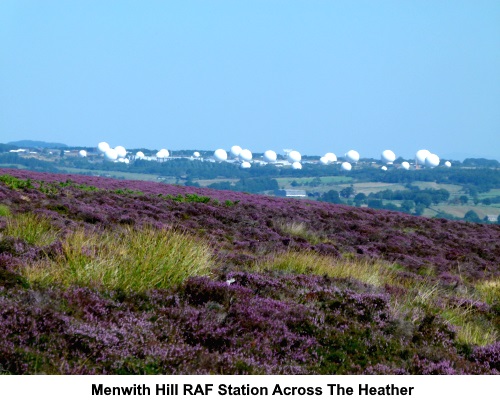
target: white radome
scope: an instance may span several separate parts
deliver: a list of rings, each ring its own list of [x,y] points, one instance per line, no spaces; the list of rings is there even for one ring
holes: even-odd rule
[[[302,168],[302,164],[300,162],[296,161],[292,163],[292,168],[296,170],[301,170]]]
[[[333,163],[337,161],[337,156],[333,153],[329,152],[324,155],[324,157],[328,159],[328,163]]]
[[[193,157],[198,158],[201,156],[199,152],[195,151],[193,154]]]
[[[439,166],[440,160],[438,156],[434,154],[430,154],[426,157],[425,162],[426,167],[433,168]]]
[[[382,166],[381,169],[383,171],[387,171],[388,169],[386,166]]]
[[[239,154],[239,158],[243,160],[244,161],[248,162],[252,161],[253,156],[251,151],[247,149],[243,149]]]
[[[274,162],[276,162],[277,158],[277,153],[272,150],[268,150],[264,153],[263,157],[265,161],[269,163]]]
[[[106,142],[100,142],[97,147],[99,151],[100,152],[104,154],[106,151],[110,149],[110,147],[108,143]]]
[[[242,150],[241,146],[235,145],[230,148],[230,154],[233,158],[237,158]]]
[[[401,163],[401,167],[406,170],[409,170],[410,169],[410,165],[409,162],[404,161],[404,162]]]
[[[227,160],[227,153],[225,150],[221,149],[217,149],[214,153],[214,158],[219,161],[223,161]]]
[[[449,168],[450,167],[452,166],[451,162],[447,161],[444,163],[445,166]]]
[[[354,150],[349,150],[345,155],[345,157],[349,163],[355,163],[359,161],[360,156],[358,152]],[[350,170],[349,168],[348,170]]]
[[[138,151],[135,156],[137,160],[138,159],[144,159],[145,155],[142,151]]]
[[[113,149],[116,151],[119,158],[125,158],[127,153],[126,149],[122,146],[117,146]]]
[[[87,151],[84,150],[80,150],[79,152],[79,156],[82,157],[87,157]]]
[[[431,154],[431,152],[427,150],[418,150],[416,154],[416,162],[421,165],[425,165],[426,158]]]
[[[320,163],[324,165],[328,165],[330,163],[329,159],[325,156],[324,156],[319,159]]]
[[[392,164],[396,159],[396,156],[394,152],[390,150],[384,150],[381,155],[381,159],[384,163],[388,164]]]
[[[352,167],[351,163],[347,162],[343,162],[341,165],[341,169],[345,171],[349,171],[353,168]]]
[[[109,148],[111,149],[106,150],[104,153],[105,158],[110,161],[114,161],[117,160],[118,156],[116,151],[117,150]]]
[[[168,158],[169,157],[169,153],[168,150],[164,149],[160,149],[156,154],[156,157],[160,159]]]
[[[301,160],[301,154],[297,151],[291,151],[288,155],[288,157],[287,158],[290,163],[300,162]]]
[[[240,168],[245,169],[251,168],[251,164],[249,162],[245,161],[241,163]]]

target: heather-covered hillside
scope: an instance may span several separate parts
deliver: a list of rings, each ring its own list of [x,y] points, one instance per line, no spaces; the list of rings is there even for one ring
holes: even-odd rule
[[[299,201],[229,192],[91,177],[0,170],[0,370],[6,373],[411,373],[415,374],[500,373],[500,226],[428,219],[397,213],[308,201]]]

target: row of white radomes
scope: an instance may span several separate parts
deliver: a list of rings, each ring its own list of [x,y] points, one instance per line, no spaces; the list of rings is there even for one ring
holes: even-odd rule
[[[122,162],[129,163],[129,161],[126,157],[127,153],[126,149],[122,146],[116,146],[115,148],[111,148],[107,142],[100,142],[97,147],[98,151],[104,155],[105,159],[112,161],[117,161]],[[169,154],[168,150],[164,149],[160,149],[156,154],[157,159],[161,159],[168,158]],[[143,159],[146,157],[142,151],[138,151],[135,156],[136,159]],[[84,157],[88,154],[83,150],[79,152],[80,156]]]
[[[122,146],[118,146],[111,148],[107,142],[100,142],[97,147],[107,160],[129,163],[129,161],[126,157],[127,153],[126,149]],[[230,148],[229,154],[231,158],[241,161],[241,168],[250,168],[253,157],[252,152],[248,149],[243,149],[239,146],[235,145]],[[415,156],[415,164],[433,168],[439,166],[441,158],[427,150],[418,150]],[[348,171],[352,169],[352,164],[356,164],[359,160],[360,156],[358,152],[354,150],[349,150],[344,156],[346,161],[341,164],[342,169]],[[291,164],[294,169],[302,169],[301,161],[303,156],[297,151],[288,149],[286,157],[287,161]],[[380,169],[387,170],[387,165],[392,165],[396,159],[395,153],[390,150],[384,150],[381,155],[381,159],[385,165]],[[320,163],[326,165],[337,162],[337,156],[333,153],[329,152],[319,159]],[[263,160],[268,163],[273,163],[277,162],[277,154],[272,150],[267,150],[263,155]],[[215,160],[220,161],[224,161],[228,159],[228,155],[225,149],[217,149],[214,153]],[[164,149],[160,149],[156,154],[156,159],[167,159],[170,155],[168,150]],[[146,159],[144,152],[138,151],[135,156],[136,159]],[[410,170],[410,164],[405,161],[399,166],[403,169]],[[78,154],[82,157],[87,157],[87,151],[81,150]],[[194,152],[193,157],[198,158],[201,156],[199,152]],[[447,167],[451,167],[451,163],[447,161],[443,164]]]
[[[97,147],[99,152],[103,154],[106,160],[113,161],[117,161],[127,163],[129,163],[129,159],[126,158],[127,153],[126,149],[122,146],[116,146],[115,148],[111,148],[108,143],[104,142],[100,142]],[[80,151],[80,155],[81,153],[84,151]]]
[[[229,153],[231,158],[240,160],[242,162],[240,166],[242,168],[250,168],[253,157],[252,152],[248,149],[242,149],[240,146],[236,145],[231,147]],[[290,151],[287,155],[287,159],[294,169],[301,169],[302,167],[300,162],[302,158],[300,153],[296,151]],[[275,163],[277,160],[277,153],[272,150],[266,150],[263,155],[263,160],[268,163]],[[223,149],[217,149],[214,153],[214,158],[218,161],[225,161],[229,158],[227,152]]]
[[[431,168],[439,166],[440,162],[440,158],[436,155],[427,150],[420,150],[416,152],[415,158],[416,164],[423,165]],[[396,156],[394,152],[390,150],[384,150],[381,155],[381,160],[386,164],[392,164],[396,160]],[[409,169],[410,167],[408,162],[403,162],[402,165],[404,169]],[[452,165],[448,161],[444,164],[449,167]]]
[[[439,166],[440,160],[438,156],[426,150],[419,150],[416,154],[416,164],[425,165],[426,167],[433,168]],[[242,149],[238,146],[233,146],[230,150],[230,154],[233,158],[242,160],[241,168],[247,168],[251,167],[250,163],[252,159],[252,153],[247,149]],[[344,156],[346,161],[341,164],[342,169],[348,171],[352,169],[352,164],[359,162],[360,156],[358,152],[354,150],[349,150]],[[302,169],[301,160],[301,156],[299,152],[295,151],[290,151],[287,155],[287,160],[291,163],[293,168]],[[396,159],[396,154],[390,150],[384,150],[381,155],[381,159],[385,164],[392,165]],[[321,164],[327,165],[337,162],[337,157],[334,153],[328,152],[319,159]],[[271,163],[276,162],[277,158],[276,152],[269,150],[264,153],[264,161]],[[219,161],[224,161],[229,157],[224,149],[217,149],[214,154],[214,158]],[[401,169],[410,170],[410,164],[405,161],[401,165]],[[447,161],[444,166],[451,167],[451,163]],[[387,166],[383,166],[381,170],[387,170]]]
[[[429,168],[434,168],[440,165],[440,159],[438,155],[434,154],[427,150],[423,149],[416,152],[415,159],[415,163],[418,167],[418,165],[425,166]],[[396,157],[394,153],[390,150],[386,150],[382,152],[381,158],[384,163],[390,165],[395,161]],[[410,168],[410,163],[403,161],[400,166],[402,169],[409,170]],[[451,167],[451,162],[447,161],[443,165],[447,167]],[[382,170],[387,170],[387,166],[382,166]]]

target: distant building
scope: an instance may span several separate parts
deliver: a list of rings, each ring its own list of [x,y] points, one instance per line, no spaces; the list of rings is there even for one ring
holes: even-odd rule
[[[283,197],[298,198],[306,198],[307,196],[306,192],[305,190],[291,189],[286,189],[284,190],[277,190],[275,191],[275,195]]]
[[[78,150],[64,150],[64,156],[67,157],[82,157],[79,154],[80,151]]]
[[[492,222],[497,222],[498,220],[498,216],[496,215],[487,215],[486,217],[487,221]]]

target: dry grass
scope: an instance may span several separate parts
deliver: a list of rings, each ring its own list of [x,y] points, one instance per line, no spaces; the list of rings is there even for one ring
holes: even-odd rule
[[[5,236],[9,236],[21,239],[30,244],[42,246],[47,245],[55,241],[58,235],[59,231],[53,228],[49,220],[31,213],[23,213],[12,217],[8,217],[7,220],[6,227],[3,233]]]
[[[432,312],[440,315],[457,330],[457,340],[464,343],[476,345],[485,345],[490,344],[498,340],[499,334],[494,325],[487,318],[477,315],[473,308],[459,308],[443,305],[452,297],[456,297],[456,292],[451,292],[441,287],[433,276],[432,270],[422,279],[402,279],[398,277],[399,266],[387,262],[374,260],[369,261],[346,257],[338,259],[320,255],[314,252],[304,252],[288,251],[262,260],[254,266],[253,271],[278,270],[291,273],[325,275],[337,278],[352,278],[377,287],[383,287],[387,285],[401,288],[404,294],[391,294],[391,311],[394,317],[417,325],[427,313]],[[475,288],[487,303],[499,302],[500,284],[499,280],[478,283]],[[474,300],[474,288],[469,288],[463,294],[463,298]]]
[[[492,279],[478,282],[474,286],[480,298],[490,305],[496,303],[500,303],[500,278],[495,278],[497,279]]]
[[[314,245],[318,243],[324,242],[328,239],[322,237],[316,232],[309,229],[306,224],[302,222],[292,221],[291,222],[285,221],[279,221],[274,225],[280,230],[287,235],[302,238]]]
[[[474,345],[486,345],[491,344],[497,341],[499,337],[498,331],[492,322],[484,316],[480,316],[472,305],[464,308],[459,308],[446,304],[447,300],[457,296],[442,288],[436,283],[423,281],[408,286],[406,294],[401,297],[392,299],[391,306],[393,312],[396,317],[402,318],[415,322],[423,317],[427,311],[433,312],[441,316],[444,320],[455,328],[457,332],[457,340],[462,343]],[[474,298],[471,292],[465,292],[462,297],[469,299],[473,302]]]
[[[338,259],[318,254],[314,252],[306,252],[289,251],[266,258],[255,265],[254,270],[259,271],[269,269],[301,274],[307,274],[326,275],[330,277],[345,278],[353,278],[375,286],[382,286],[390,281],[394,274],[393,266],[387,262],[379,261],[364,261],[357,259],[352,259],[348,258]]]
[[[472,308],[450,308],[452,309],[447,309],[441,313],[441,316],[451,324],[455,326],[457,330],[457,339],[459,342],[482,346],[492,344],[498,340],[498,334],[492,325],[482,319],[478,318]]]
[[[70,234],[62,241],[63,254],[56,257],[39,262],[26,268],[23,273],[29,281],[45,285],[58,284],[66,286],[79,285],[97,288],[105,288],[140,291],[153,288],[167,288],[180,283],[190,276],[201,275],[208,275],[213,265],[212,251],[205,243],[185,234],[170,230],[162,230],[151,228],[136,230],[127,227],[120,231],[97,233],[86,233],[82,229]]]

